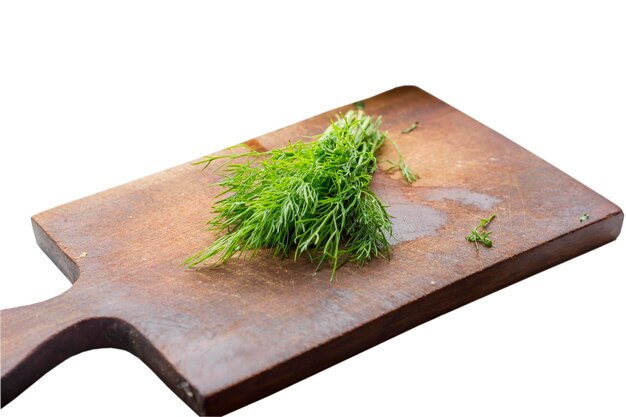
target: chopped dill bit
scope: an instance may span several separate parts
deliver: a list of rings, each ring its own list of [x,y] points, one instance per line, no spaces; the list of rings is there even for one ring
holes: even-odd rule
[[[483,243],[487,247],[492,247],[492,242],[489,236],[492,232],[490,231],[485,231],[485,229],[491,222],[496,216],[495,212],[489,217],[485,219],[480,218],[480,223],[474,228],[466,238],[470,242],[474,242],[478,250],[478,242]]]
[[[399,169],[404,178],[408,183],[412,183],[421,177],[417,174],[415,174],[405,162],[402,154],[396,142],[389,138],[386,139],[394,146],[398,156],[398,161],[394,162],[390,160],[381,161],[390,164],[386,170],[388,172],[392,172]]]
[[[314,141],[306,143],[298,141],[281,148],[262,152],[249,149],[237,154],[233,153],[206,157],[196,163],[206,167],[218,160],[225,159],[220,167],[223,179],[216,184],[224,188],[212,206],[216,215],[208,222],[208,229],[217,233],[217,237],[210,246],[184,261],[187,266],[192,267],[209,259],[215,259],[217,264],[224,263],[234,256],[241,255],[246,259],[254,257],[261,248],[271,248],[275,256],[299,258],[303,254],[318,263],[318,270],[325,262],[331,265],[331,280],[340,266],[349,261],[361,266],[375,257],[389,258],[392,247],[388,239],[392,232],[392,224],[384,203],[369,187],[377,165],[376,153],[386,140],[391,142],[398,153],[399,161],[393,168],[400,169],[408,182],[414,181],[415,177],[404,161],[397,145],[380,128],[383,119],[370,117],[361,110],[351,111],[341,115]]]
[[[419,121],[415,121],[412,125],[406,128],[401,131],[401,134],[406,134],[410,133],[418,127]]]
[[[357,110],[364,110],[365,108],[365,102],[363,101],[359,101],[353,104]]]
[[[583,221],[589,220],[590,217],[588,213],[585,213],[581,215],[579,219],[580,222],[585,222]]]

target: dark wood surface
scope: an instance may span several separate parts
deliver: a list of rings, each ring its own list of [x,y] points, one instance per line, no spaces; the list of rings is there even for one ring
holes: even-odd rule
[[[252,261],[233,260],[228,265],[187,270],[179,266],[184,258],[207,245],[213,237],[203,229],[216,188],[206,186],[217,178],[211,173],[186,164],[32,216],[37,243],[74,284],[68,291],[46,302],[1,311],[2,351],[2,405],[9,402],[50,369],[76,353],[99,347],[119,347],[137,355],[182,399],[199,414],[223,414],[261,398],[430,319],[617,238],[624,216],[616,205],[509,140],[416,87],[400,87],[365,101],[368,113],[383,116],[383,126],[403,149],[408,164],[423,177],[410,187],[395,174],[376,173],[373,187],[390,206],[397,240],[391,261],[376,260],[361,269],[350,264],[341,268],[332,283],[328,268],[313,275],[314,266],[307,261],[278,260],[263,252]],[[256,149],[269,149],[303,136],[321,133],[335,112],[347,110],[345,106],[247,142]],[[491,226],[494,248],[477,248],[463,238],[479,219],[494,212],[498,214]],[[411,134],[399,134],[417,119],[421,124]],[[586,222],[578,220],[584,212],[591,216]],[[382,151],[392,157],[390,148]]]

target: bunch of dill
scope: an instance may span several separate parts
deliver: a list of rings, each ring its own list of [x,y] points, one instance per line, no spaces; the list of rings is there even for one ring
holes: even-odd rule
[[[275,256],[287,257],[292,249],[294,260],[305,253],[320,266],[326,262],[330,263],[332,280],[339,266],[348,260],[362,265],[374,257],[388,257],[391,247],[388,239],[392,231],[390,218],[385,205],[369,187],[377,165],[376,152],[386,140],[391,141],[385,133],[380,131],[381,118],[373,119],[362,110],[350,111],[332,123],[315,141],[290,143],[285,147],[264,152],[250,151],[241,153],[206,157],[197,163],[207,166],[219,159],[228,159],[221,169],[224,178],[216,184],[225,188],[214,204],[215,217],[208,222],[209,230],[216,231],[219,237],[207,248],[197,253],[184,262],[189,266],[194,266],[210,258],[217,257],[217,263],[225,262],[235,255],[251,258],[262,248],[272,248]],[[415,177],[402,158],[396,144],[392,141],[401,159],[390,168],[400,170],[407,181],[412,182]]]

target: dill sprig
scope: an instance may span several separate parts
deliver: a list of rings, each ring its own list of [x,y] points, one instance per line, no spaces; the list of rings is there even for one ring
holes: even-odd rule
[[[406,134],[410,133],[418,127],[419,121],[415,121],[412,125],[406,128],[401,131],[401,134]]]
[[[472,230],[468,236],[466,236],[466,240],[475,244],[478,250],[478,242],[482,243],[487,247],[492,247],[492,242],[489,236],[492,232],[490,231],[485,231],[485,229],[491,222],[496,216],[495,212],[489,217],[485,219],[483,218],[480,219],[480,223],[475,227]]]
[[[410,168],[405,162],[402,154],[396,142],[390,138],[386,138],[394,147],[397,153],[398,159],[396,162],[389,160],[381,161],[390,164],[386,171],[391,172],[395,170],[399,170],[407,182],[412,183],[419,179],[419,175],[413,172]]]
[[[213,257],[217,264],[226,262],[235,255],[250,259],[262,248],[272,248],[275,256],[287,257],[292,250],[294,260],[305,254],[318,262],[318,270],[326,261],[331,265],[331,280],[340,266],[348,260],[361,265],[376,257],[388,258],[391,248],[388,238],[392,232],[390,217],[383,202],[369,187],[377,165],[376,152],[388,139],[397,150],[400,160],[396,164],[408,182],[414,181],[415,177],[404,161],[397,145],[380,130],[382,118],[373,119],[362,110],[350,111],[332,122],[323,134],[314,137],[315,141],[307,143],[299,141],[278,149],[262,152],[251,150],[245,152],[206,157],[196,163],[206,167],[219,160],[226,160],[220,167],[223,179],[216,184],[224,188],[213,207],[216,216],[207,222],[209,230],[217,232],[218,237],[210,246],[187,259],[184,263],[191,267]]]

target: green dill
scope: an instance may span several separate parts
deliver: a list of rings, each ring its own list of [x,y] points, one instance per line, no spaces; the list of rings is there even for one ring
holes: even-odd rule
[[[215,259],[217,264],[226,262],[235,255],[248,259],[254,257],[261,248],[271,248],[275,256],[286,257],[291,254],[296,261],[303,253],[318,262],[318,270],[325,262],[331,265],[331,280],[340,266],[348,261],[361,265],[376,257],[389,258],[391,248],[388,238],[392,232],[392,224],[384,203],[369,187],[377,165],[376,153],[385,141],[390,141],[386,133],[380,131],[382,118],[373,119],[361,110],[351,111],[331,122],[325,132],[306,143],[298,141],[281,148],[262,152],[251,150],[245,152],[206,157],[196,163],[206,167],[218,160],[227,161],[220,167],[223,179],[214,185],[224,187],[213,207],[216,216],[208,221],[208,229],[217,233],[217,238],[210,246],[187,259],[184,263],[191,267],[211,258]],[[399,153],[404,178],[411,183],[415,178],[404,162],[396,144],[391,142]]]
[[[417,121],[415,121],[412,125],[406,128],[401,131],[401,134],[406,134],[410,133],[418,127],[419,122]]]
[[[470,233],[466,238],[469,242],[474,242],[478,250],[478,242],[482,243],[487,247],[492,247],[492,242],[489,237],[492,232],[490,231],[485,231],[485,229],[491,222],[496,216],[495,212],[489,217],[485,219],[481,218],[479,223]]]
[[[354,103],[355,108],[358,110],[364,110],[365,108],[365,102],[363,101],[358,101]]]
[[[584,213],[580,216],[579,221],[581,222],[585,222],[583,221],[589,220],[590,217],[588,213]]]
[[[390,138],[386,138],[394,147],[397,153],[398,157],[398,161],[396,162],[389,160],[381,161],[389,164],[386,170],[388,172],[392,172],[398,169],[408,183],[412,183],[419,179],[419,174],[414,173],[410,168],[405,162],[402,154],[396,142]]]

